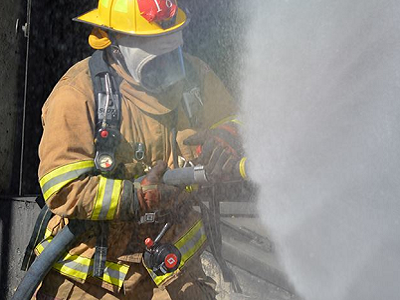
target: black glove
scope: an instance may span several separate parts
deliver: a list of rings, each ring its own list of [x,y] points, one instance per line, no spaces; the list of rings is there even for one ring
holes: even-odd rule
[[[186,139],[183,143],[190,146],[201,145],[201,150],[199,156],[195,161],[196,164],[200,164],[205,166],[207,178],[212,182],[237,180],[242,178],[239,165],[243,155],[243,148],[241,139],[239,135],[237,126],[234,122],[229,122],[218,126],[215,128],[201,131]]]

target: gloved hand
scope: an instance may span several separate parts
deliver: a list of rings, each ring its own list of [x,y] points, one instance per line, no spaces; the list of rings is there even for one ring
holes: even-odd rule
[[[195,164],[200,164],[205,166],[207,177],[211,182],[226,181],[242,179],[239,169],[239,164],[243,156],[243,148],[241,139],[238,133],[238,129],[236,124],[231,122],[225,123],[215,128],[201,131],[184,140],[183,144],[192,146],[201,145],[201,151],[197,160],[195,160]]]
[[[137,190],[137,195],[140,207],[143,212],[153,212],[157,210],[164,209],[168,208],[172,203],[174,199],[178,196],[181,191],[181,189],[177,187],[169,185],[163,184],[161,181],[163,175],[167,169],[167,163],[163,161],[157,161],[156,165],[155,165],[143,179],[140,184],[140,186]]]

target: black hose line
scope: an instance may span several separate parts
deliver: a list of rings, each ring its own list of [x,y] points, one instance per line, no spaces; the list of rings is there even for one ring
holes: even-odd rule
[[[38,286],[52,267],[55,262],[57,262],[69,247],[80,235],[88,230],[88,222],[80,220],[70,220],[69,224],[58,233],[51,242],[36,259],[27,272],[18,287],[11,300],[30,300],[35,292]]]

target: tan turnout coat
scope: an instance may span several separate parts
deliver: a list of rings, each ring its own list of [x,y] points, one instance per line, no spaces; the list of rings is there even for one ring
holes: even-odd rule
[[[144,174],[145,166],[153,166],[157,160],[165,160],[172,169],[171,131],[172,127],[173,110],[178,107],[177,140],[179,154],[189,160],[194,158],[194,147],[183,146],[182,140],[196,132],[199,128],[191,128],[181,105],[183,85],[177,86],[167,94],[157,98],[135,88],[136,83],[117,64],[111,64],[123,79],[120,88],[122,99],[122,121],[120,130],[123,137],[116,154],[117,161],[124,164],[123,171],[116,180],[82,171],[93,168],[93,159],[95,155],[94,141],[95,103],[88,63],[88,58],[70,68],[57,84],[43,107],[42,118],[44,131],[39,150],[40,159],[39,176],[47,204],[55,215],[48,225],[47,237],[56,235],[71,218],[99,220],[104,219],[109,220],[109,231],[107,261],[128,267],[134,263],[141,263],[141,254],[144,249],[143,240],[148,236],[155,237],[161,226],[141,225],[127,219],[126,207],[133,197],[133,179]],[[199,76],[204,106],[202,112],[203,128],[207,128],[224,118],[234,114],[236,110],[235,103],[217,76],[199,59],[188,56]],[[89,232],[68,252],[71,257],[83,257],[89,259],[93,258],[96,239],[94,232]],[[200,218],[193,210],[189,212],[168,233],[164,241],[174,242],[187,232]],[[112,291],[119,291],[121,287],[93,278],[89,275],[73,279],[82,282],[89,281],[100,285]],[[112,184],[112,197],[110,206],[105,208],[99,202],[104,193],[105,184]],[[146,146],[144,162],[137,162],[134,155],[135,146],[139,142]],[[144,274],[129,274],[132,287]],[[63,274],[63,270],[58,271]]]

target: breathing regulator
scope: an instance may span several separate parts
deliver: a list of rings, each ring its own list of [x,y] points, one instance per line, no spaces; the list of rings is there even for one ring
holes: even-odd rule
[[[181,261],[181,254],[178,248],[173,245],[169,243],[160,243],[160,241],[167,231],[171,226],[171,223],[166,223],[161,231],[154,241],[150,237],[145,240],[146,249],[144,253],[144,262],[147,267],[153,271],[156,275],[161,276],[166,274],[171,273],[178,269]]]

